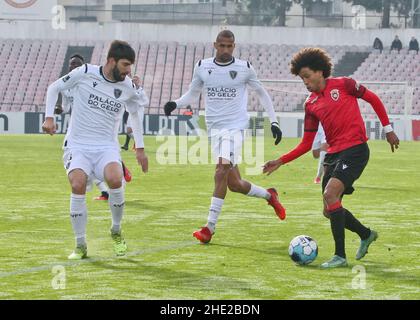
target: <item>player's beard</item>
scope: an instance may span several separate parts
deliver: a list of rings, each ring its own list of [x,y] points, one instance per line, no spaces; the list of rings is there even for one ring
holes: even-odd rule
[[[220,62],[225,63],[226,63],[231,61],[232,59],[232,55],[228,54],[222,54],[222,56],[221,54],[217,60]]]
[[[125,77],[125,75],[122,75],[119,70],[117,66],[115,66],[112,70],[113,77],[115,81],[124,81]]]

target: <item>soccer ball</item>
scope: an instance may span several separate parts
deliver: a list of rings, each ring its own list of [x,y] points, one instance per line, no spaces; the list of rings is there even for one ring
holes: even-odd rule
[[[318,254],[318,248],[317,244],[314,239],[306,235],[299,235],[292,239],[289,246],[289,255],[293,261],[300,265],[306,265],[314,261]]]

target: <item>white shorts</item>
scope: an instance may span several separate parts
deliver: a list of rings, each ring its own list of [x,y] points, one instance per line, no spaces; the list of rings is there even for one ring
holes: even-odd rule
[[[243,145],[245,130],[238,130],[222,130],[215,132],[214,129],[210,138],[213,156],[214,160],[218,163],[218,159],[221,158],[228,160],[234,166],[241,162],[242,146]]]
[[[119,149],[114,148],[98,150],[86,150],[67,148],[64,150],[63,159],[64,167],[68,175],[73,169],[80,169],[84,171],[90,180],[93,176],[94,177],[101,181],[104,181],[104,170],[107,164],[114,162],[119,163],[122,169],[120,151]]]
[[[312,145],[312,150],[314,150],[321,149],[321,145],[326,143],[326,138],[325,133],[321,125],[319,125],[319,127]]]

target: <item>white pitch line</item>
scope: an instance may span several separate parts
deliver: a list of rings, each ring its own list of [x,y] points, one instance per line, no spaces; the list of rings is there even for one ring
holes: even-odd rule
[[[51,270],[55,266],[60,266],[71,267],[83,264],[87,264],[96,262],[101,261],[124,260],[125,257],[132,257],[150,253],[155,253],[168,250],[175,249],[192,246],[197,244],[197,242],[185,241],[187,242],[183,242],[175,244],[149,249],[140,250],[128,253],[124,256],[117,257],[117,256],[110,257],[88,258],[76,261],[71,261],[59,262],[52,264],[13,271],[9,272],[0,272],[0,278],[4,278],[10,276],[19,275],[38,272],[43,271]]]

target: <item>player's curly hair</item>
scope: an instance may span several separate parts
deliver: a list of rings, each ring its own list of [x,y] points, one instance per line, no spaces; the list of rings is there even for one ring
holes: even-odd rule
[[[294,55],[291,61],[291,73],[295,75],[299,75],[300,70],[306,67],[314,71],[322,71],[324,78],[328,78],[331,74],[333,66],[331,58],[326,51],[320,48],[314,47],[310,47],[302,49]]]

